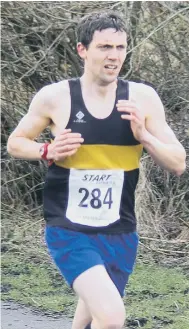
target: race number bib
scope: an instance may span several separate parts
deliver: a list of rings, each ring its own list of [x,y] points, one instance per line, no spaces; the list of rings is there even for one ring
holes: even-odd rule
[[[123,186],[124,174],[123,170],[82,170],[70,169],[69,186],[68,206],[67,209],[66,216],[71,222],[84,225],[97,227],[106,226],[118,220],[120,216],[119,214],[122,191]]]

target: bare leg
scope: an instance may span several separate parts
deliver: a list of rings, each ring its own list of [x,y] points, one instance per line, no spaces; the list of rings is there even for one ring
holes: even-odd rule
[[[85,329],[86,326],[92,321],[92,317],[90,312],[87,306],[84,301],[80,298],[79,298],[75,313],[73,322],[72,327],[72,329]]]
[[[110,278],[104,266],[98,265],[89,269],[76,278],[74,282],[73,287],[78,296],[85,302],[97,328],[104,329],[120,329],[123,327],[125,318],[125,310],[123,302],[121,297],[116,287]],[[83,329],[82,327],[78,328],[79,329]]]

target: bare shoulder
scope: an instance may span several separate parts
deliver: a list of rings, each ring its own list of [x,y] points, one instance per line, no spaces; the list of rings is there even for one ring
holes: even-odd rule
[[[158,95],[154,88],[149,85],[145,84],[146,83],[141,83],[130,81],[129,82],[129,89],[131,96],[137,96],[141,98],[150,97],[157,97]]]
[[[65,93],[67,93],[69,90],[68,80],[62,80],[62,81],[54,83],[53,83],[42,88],[41,90],[44,90],[44,92],[51,96],[55,97],[58,95],[56,94],[62,93],[60,94]]]
[[[69,89],[68,80],[64,80],[59,82],[50,84],[40,89],[35,95],[31,103],[30,108],[31,109],[35,108],[35,105],[39,104],[44,108],[48,109],[49,108],[51,109],[55,107],[63,99],[64,99],[64,103],[69,97],[70,93]]]
[[[38,136],[46,127],[52,125],[53,118],[56,114],[58,110],[56,110],[66,103],[66,98],[69,92],[68,85],[69,84],[65,81],[60,82],[45,86],[36,93],[32,101],[31,101],[28,113],[22,118],[18,125],[10,136],[11,138],[16,136],[28,138],[32,140]],[[58,118],[56,121],[58,122],[62,120]],[[65,117],[68,116],[65,112]]]
[[[158,94],[153,87],[143,83],[139,83],[131,81],[129,81],[129,91],[130,99],[134,100],[140,105],[141,109],[145,112],[146,116],[150,116],[156,114],[156,113],[164,115],[164,108],[161,100]]]

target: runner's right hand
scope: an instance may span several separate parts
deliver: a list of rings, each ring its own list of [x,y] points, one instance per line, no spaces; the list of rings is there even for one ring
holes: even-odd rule
[[[82,138],[80,133],[73,133],[72,134],[71,129],[65,129],[62,133],[56,136],[52,144],[51,143],[48,147],[47,159],[52,160],[59,161],[63,160],[67,157],[72,155],[75,154],[83,142],[85,140]]]

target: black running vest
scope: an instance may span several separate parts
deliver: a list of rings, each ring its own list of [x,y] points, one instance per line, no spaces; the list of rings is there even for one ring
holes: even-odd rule
[[[126,232],[132,232],[136,230],[135,205],[135,199],[134,195],[138,179],[139,171],[139,163],[142,151],[142,146],[134,137],[128,120],[123,120],[116,108],[116,104],[118,100],[128,99],[129,95],[129,82],[118,79],[115,104],[112,112],[106,119],[97,119],[89,113],[84,103],[81,90],[80,79],[69,79],[70,94],[71,96],[71,113],[69,121],[66,128],[71,128],[73,132],[81,133],[85,141],[75,154],[61,162],[54,162],[49,168],[46,177],[44,189],[44,215],[47,225],[63,227],[70,230],[84,232],[88,234],[93,233],[97,233],[114,234]]]

